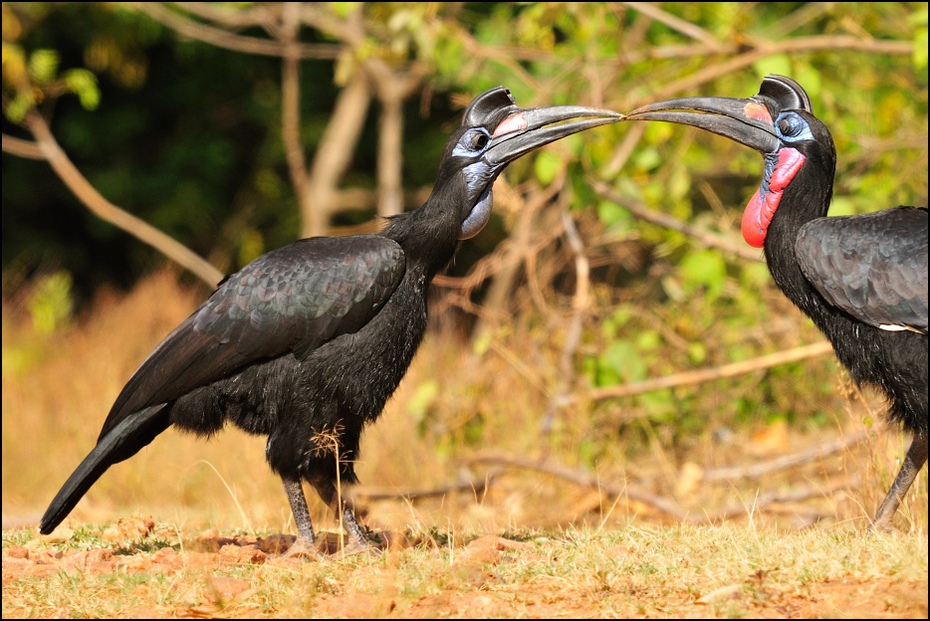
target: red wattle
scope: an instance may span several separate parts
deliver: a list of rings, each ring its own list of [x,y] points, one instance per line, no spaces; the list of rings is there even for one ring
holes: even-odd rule
[[[741,228],[744,239],[750,246],[757,248],[763,247],[763,243],[767,234],[768,222],[763,220],[764,206],[764,200],[761,194],[761,187],[755,193],[748,203],[743,215],[742,220]]]
[[[741,228],[744,239],[750,246],[757,248],[763,247],[769,225],[775,212],[778,208],[785,189],[790,183],[805,162],[805,156],[794,148],[783,148],[778,152],[777,161],[773,169],[764,182],[749,201],[743,215]]]

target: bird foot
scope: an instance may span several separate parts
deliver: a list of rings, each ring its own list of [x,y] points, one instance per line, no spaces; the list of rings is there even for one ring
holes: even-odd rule
[[[382,549],[378,543],[370,540],[363,543],[354,539],[349,539],[341,549],[338,549],[330,554],[328,558],[339,559],[349,556],[363,555],[378,556],[382,553]]]
[[[354,533],[343,533],[335,532],[321,532],[319,548],[324,556],[333,560],[353,555],[366,554],[376,555],[381,553],[384,548],[383,542],[376,538],[366,535],[358,538]]]
[[[866,532],[871,535],[876,534],[887,535],[896,532],[892,519],[877,519],[871,523]]]
[[[323,560],[327,557],[322,550],[320,544],[315,541],[308,540],[299,536],[295,541],[281,556],[283,558],[297,558],[305,560]]]

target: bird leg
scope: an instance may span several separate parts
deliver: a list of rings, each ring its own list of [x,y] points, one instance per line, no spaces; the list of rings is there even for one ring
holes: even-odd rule
[[[928,456],[928,436],[924,434],[916,434],[906,455],[903,463],[891,487],[876,513],[870,530],[876,532],[890,532],[893,527],[893,518],[902,500],[920,471],[927,462]]]
[[[300,478],[282,477],[285,490],[296,522],[298,533],[297,540],[287,551],[288,556],[302,555],[307,556],[321,556],[316,546],[316,539]]]
[[[365,550],[372,550],[376,543],[367,534],[366,530],[357,520],[351,507],[346,503],[343,509],[343,524],[344,528],[349,534],[360,549]]]

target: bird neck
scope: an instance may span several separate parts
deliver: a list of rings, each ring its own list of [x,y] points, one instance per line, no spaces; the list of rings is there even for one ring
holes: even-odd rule
[[[809,222],[827,215],[833,189],[833,167],[809,158],[805,166],[785,190],[779,207],[773,215],[763,246],[768,267],[774,281],[784,294],[820,326],[819,318],[824,314],[827,304],[802,273],[796,251],[796,243],[802,227]]]
[[[403,248],[409,269],[424,269],[429,280],[450,263],[458,246],[458,238],[461,227],[456,214],[458,210],[443,208],[432,200],[428,200],[424,205],[413,211],[393,216],[381,234],[395,241]]]

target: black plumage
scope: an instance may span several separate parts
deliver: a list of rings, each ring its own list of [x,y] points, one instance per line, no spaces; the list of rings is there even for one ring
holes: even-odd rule
[[[745,210],[741,229],[747,242],[763,249],[772,278],[787,297],[806,314],[830,341],[838,359],[857,383],[877,388],[887,397],[890,418],[913,436],[905,461],[873,520],[873,529],[889,530],[898,506],[927,460],[928,442],[928,219],[926,207],[897,207],[857,216],[827,217],[834,182],[836,159],[834,142],[826,126],[814,116],[809,96],[797,82],[785,76],[766,76],[758,94],[747,99],[721,98],[687,98],[663,101],[641,107],[626,117],[630,120],[659,120],[691,125],[722,135],[762,152],[765,164],[762,183]]]
[[[845,311],[857,319],[874,327],[893,331],[907,329],[925,333],[928,329],[927,280],[914,276],[927,273],[927,236],[919,233],[927,230],[928,218],[926,209],[900,207],[868,214],[817,219],[802,227],[796,245],[800,267],[805,276],[828,303]]]
[[[461,126],[451,135],[439,164],[438,178],[429,199],[419,209],[393,217],[380,234],[306,239],[265,254],[223,280],[210,298],[161,342],[131,377],[113,405],[95,446],[54,498],[41,521],[40,532],[51,533],[108,467],[133,455],[171,425],[201,435],[211,435],[230,423],[250,433],[267,436],[266,457],[272,469],[281,477],[297,524],[299,549],[309,549],[315,538],[301,483],[307,481],[327,504],[335,508],[337,479],[343,486],[358,482],[354,469],[362,428],[376,419],[406,372],[427,328],[427,291],[434,276],[449,264],[460,241],[476,235],[490,218],[492,184],[508,163],[536,148],[579,131],[618,121],[619,113],[576,106],[521,109],[502,86],[477,96],[466,109]],[[359,545],[370,543],[348,506],[341,513],[344,525]],[[338,439],[338,472],[333,448],[316,440],[324,434]]]

